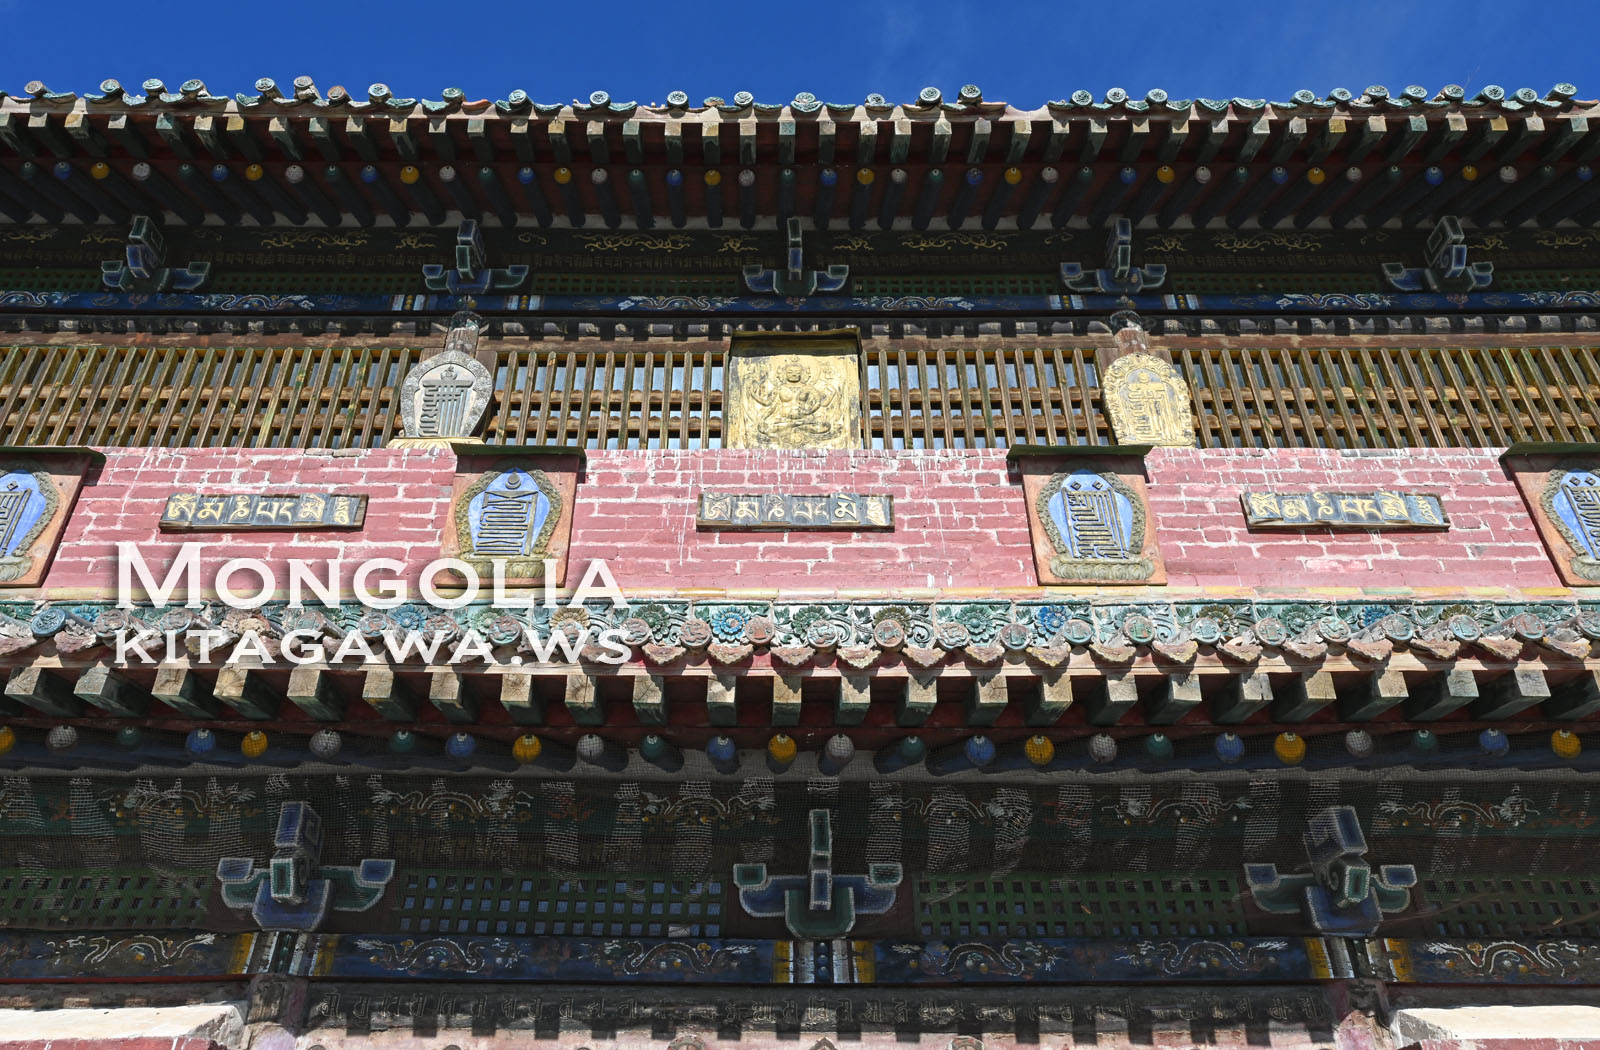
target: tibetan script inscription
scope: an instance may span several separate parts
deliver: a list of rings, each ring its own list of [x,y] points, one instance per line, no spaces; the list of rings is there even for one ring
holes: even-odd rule
[[[1243,492],[1240,497],[1248,526],[1264,528],[1292,528],[1322,526],[1337,528],[1387,529],[1407,528],[1448,529],[1450,524],[1439,496],[1434,494],[1386,491],[1356,492],[1311,491],[1300,493],[1268,492]]]
[[[729,354],[723,447],[791,449],[814,448],[852,449],[861,447],[858,337],[854,334],[806,333],[804,337],[789,334],[751,333],[747,338],[736,338]]]
[[[159,525],[164,530],[222,530],[245,529],[297,530],[359,528],[363,525],[368,496],[364,495],[322,493],[218,495],[189,492],[169,495]]]
[[[804,495],[701,493],[695,522],[702,529],[893,529],[892,498],[888,495],[843,494]]]

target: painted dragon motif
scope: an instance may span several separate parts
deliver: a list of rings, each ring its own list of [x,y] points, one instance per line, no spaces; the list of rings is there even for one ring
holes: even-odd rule
[[[64,952],[82,952],[80,963],[87,965],[99,965],[117,958],[146,967],[171,965],[193,949],[216,943],[216,933],[205,933],[182,939],[146,934],[117,938],[102,935],[73,937],[60,942],[59,949]]]
[[[710,975],[730,970],[742,959],[754,953],[756,949],[751,945],[730,945],[714,947],[706,943],[690,943],[673,941],[646,943],[638,941],[605,941],[600,949],[602,958],[621,974],[634,975],[654,971],[677,969],[690,973]]]
[[[1565,977],[1580,971],[1584,965],[1600,961],[1600,949],[1565,940],[1521,943],[1508,941],[1455,943],[1447,942],[1429,942],[1423,948],[1444,960],[1447,968],[1465,970],[1466,974],[1475,977],[1486,977],[1501,973],[1526,971],[1536,976]]]
[[[1213,794],[1152,799],[1124,796],[1113,802],[1105,802],[1102,807],[1109,815],[1125,824],[1153,826],[1167,821],[1208,825],[1217,824],[1225,814],[1233,810],[1247,811],[1252,808],[1251,803],[1242,798],[1227,802]]]
[[[480,818],[504,817],[518,810],[528,810],[537,806],[535,800],[528,792],[514,791],[511,781],[495,780],[482,795],[443,788],[443,781],[436,781],[430,790],[419,789],[401,792],[385,787],[376,787],[372,797],[375,805],[387,807],[396,812],[414,816],[451,815]]]
[[[935,963],[938,974],[945,976],[963,976],[978,972],[1011,976],[1029,975],[1050,964],[1058,956],[1056,950],[1036,942],[1007,941],[997,945],[975,942],[962,943],[950,946],[941,959],[934,951],[923,951],[925,962]]]
[[[503,938],[457,940],[445,938],[431,938],[419,941],[407,940],[395,942],[374,938],[359,938],[355,943],[357,948],[371,953],[369,960],[375,965],[391,971],[403,971],[414,975],[430,971],[471,974],[487,973],[519,962],[525,957],[512,941]]]
[[[1408,804],[1391,801],[1380,802],[1379,811],[1385,815],[1403,822],[1415,822],[1427,827],[1437,828],[1451,822],[1471,817],[1482,826],[1497,828],[1518,827],[1542,815],[1520,791],[1519,787],[1513,786],[1511,792],[1499,802],[1479,802],[1462,800],[1440,801],[1420,801]]]
[[[643,802],[640,808],[641,817],[646,821],[668,824],[680,824],[685,823],[723,826],[752,821],[768,824],[778,823],[776,799],[770,796],[737,797],[722,799],[700,796],[682,796],[670,798],[643,791]]]
[[[1127,951],[1118,954],[1117,959],[1139,966],[1150,967],[1167,976],[1190,975],[1201,970],[1224,971],[1245,974],[1255,972],[1289,946],[1287,940],[1265,940],[1252,943],[1233,941],[1196,940],[1184,942],[1164,941],[1160,942],[1144,941],[1134,943]]]
[[[236,784],[221,784],[215,780],[208,780],[203,791],[185,788],[178,782],[167,788],[158,787],[153,780],[143,779],[126,791],[117,790],[101,794],[100,800],[110,808],[139,818],[159,814],[212,818],[237,811],[244,804],[256,799],[256,792]]]

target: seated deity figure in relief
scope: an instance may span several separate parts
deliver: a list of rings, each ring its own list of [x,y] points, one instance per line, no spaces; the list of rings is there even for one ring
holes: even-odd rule
[[[825,446],[834,442],[843,430],[843,413],[839,411],[841,390],[829,371],[800,356],[782,355],[771,359],[756,382],[747,387],[749,397],[762,407],[750,409],[749,418],[753,419],[756,442],[765,447],[796,448]]]

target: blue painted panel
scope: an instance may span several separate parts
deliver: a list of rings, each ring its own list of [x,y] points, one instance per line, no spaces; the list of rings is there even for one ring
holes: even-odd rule
[[[1588,471],[1568,471],[1559,479],[1552,503],[1558,517],[1576,539],[1583,552],[1592,558],[1600,558],[1600,474]]]
[[[29,471],[12,471],[0,476],[0,557],[18,554],[29,533],[45,514],[48,504],[37,479]]]

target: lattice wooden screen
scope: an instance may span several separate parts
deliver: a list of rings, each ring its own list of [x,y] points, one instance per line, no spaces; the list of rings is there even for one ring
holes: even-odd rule
[[[1178,347],[1171,356],[1193,391],[1199,444],[1208,447],[1312,447],[1353,448],[1499,446],[1521,441],[1588,441],[1600,432],[1600,350],[1593,347],[1382,347],[1334,342],[1322,347]],[[419,354],[408,348],[196,348],[20,347],[0,350],[0,444],[85,444],[115,446],[361,447],[382,445],[397,432],[398,385]],[[869,446],[881,448],[976,448],[1031,444],[1107,444],[1113,439],[1101,402],[1093,347],[906,342],[870,340],[862,361],[863,417]],[[538,344],[499,352],[496,401],[484,435],[490,442],[610,448],[703,448],[720,446],[725,347],[714,344]]]

